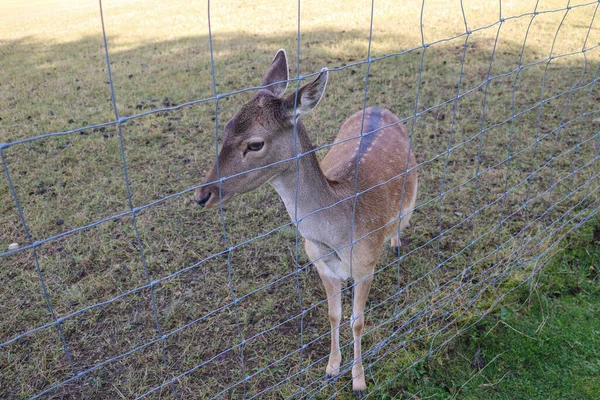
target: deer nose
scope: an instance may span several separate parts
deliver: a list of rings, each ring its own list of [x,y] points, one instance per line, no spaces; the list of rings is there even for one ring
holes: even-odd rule
[[[197,204],[203,207],[204,207],[210,198],[212,194],[210,191],[205,195],[200,197],[195,197],[195,202],[196,200]]]

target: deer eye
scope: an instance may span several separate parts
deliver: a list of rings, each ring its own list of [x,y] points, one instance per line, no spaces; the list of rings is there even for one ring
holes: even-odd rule
[[[248,145],[247,149],[250,151],[258,151],[262,149],[264,145],[264,142],[262,141],[260,142],[252,142],[248,143]]]

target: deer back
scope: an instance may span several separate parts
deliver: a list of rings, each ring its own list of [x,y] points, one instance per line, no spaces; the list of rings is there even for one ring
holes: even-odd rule
[[[411,150],[409,137],[404,126],[393,113],[386,109],[372,107],[362,111],[353,114],[342,126],[331,149],[321,163],[321,168],[334,189],[342,195],[352,196],[356,189],[360,194],[356,210],[357,220],[363,227],[358,234],[366,234],[371,230],[381,226],[398,217],[401,203],[404,209],[411,204],[416,194],[417,180],[415,167],[416,162]]]

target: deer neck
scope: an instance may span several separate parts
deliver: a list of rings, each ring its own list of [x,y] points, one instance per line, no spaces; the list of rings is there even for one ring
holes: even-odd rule
[[[307,216],[314,215],[317,211],[336,203],[337,197],[320,167],[304,126],[298,119],[297,124],[297,152],[303,154],[301,158],[290,161],[290,167],[269,182],[278,193],[282,199],[291,218],[294,222]],[[318,219],[326,218],[328,213],[334,208],[318,211]],[[305,230],[301,228],[303,235],[307,237]]]

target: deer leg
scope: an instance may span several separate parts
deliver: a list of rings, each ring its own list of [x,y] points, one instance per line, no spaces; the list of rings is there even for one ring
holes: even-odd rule
[[[329,359],[326,369],[326,378],[330,379],[338,375],[340,371],[341,358],[341,354],[339,346],[339,329],[342,312],[341,283],[340,279],[331,277],[322,272],[326,270],[327,266],[319,266],[320,262],[317,262],[317,268],[325,288],[328,301],[328,312],[331,329],[331,347]]]
[[[398,235],[396,235],[392,237],[390,241],[390,246],[392,250],[395,255],[400,255],[400,240]]]
[[[399,222],[399,230],[398,235],[392,237],[390,242],[390,246],[394,254],[398,256],[400,255],[400,242],[399,233],[405,229],[409,225],[413,212],[414,207],[416,200],[416,189],[412,191],[412,195],[410,200],[408,204],[404,205],[402,211],[398,214]]]
[[[361,281],[356,285],[354,290],[353,309],[352,321],[351,322],[354,339],[354,362],[352,370],[353,384],[353,390],[357,396],[361,397],[366,394],[366,381],[361,356],[361,338],[363,331],[365,318],[364,313],[365,306],[373,278],[372,275]]]
[[[390,246],[394,254],[398,256],[400,255],[400,251],[401,241],[399,235],[399,233],[403,231],[409,225],[410,219],[412,215],[412,211],[410,211],[401,218],[402,214],[401,212],[399,216],[400,221],[399,226],[399,232],[391,238],[390,242]],[[415,205],[413,200],[413,204],[409,205],[412,207]]]

